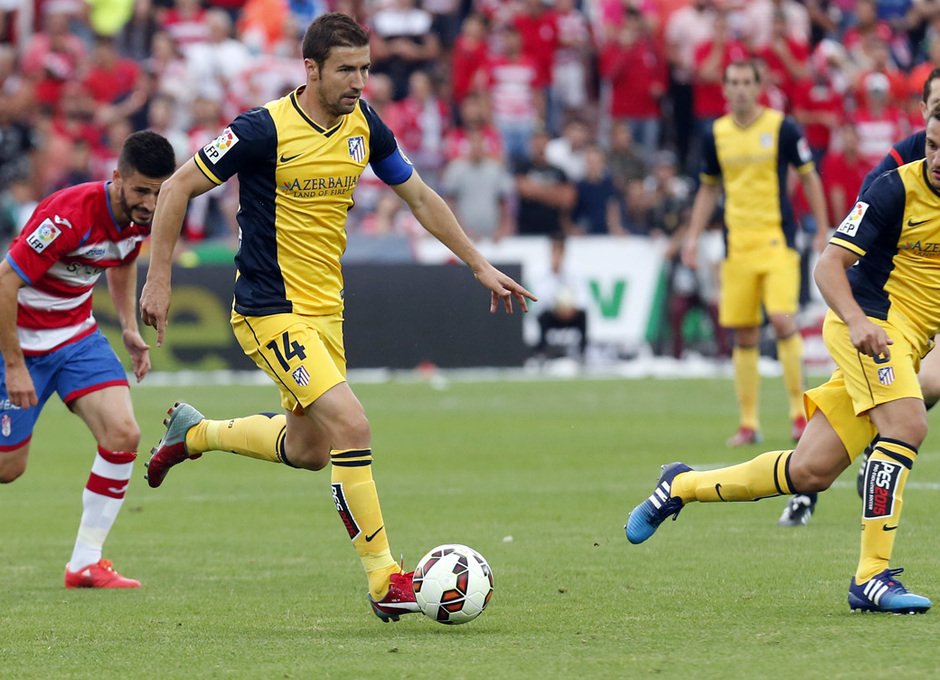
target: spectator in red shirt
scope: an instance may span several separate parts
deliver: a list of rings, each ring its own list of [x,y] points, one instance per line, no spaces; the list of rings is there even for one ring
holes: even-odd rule
[[[98,105],[113,104],[127,97],[134,89],[141,72],[140,68],[132,59],[121,57],[116,48],[115,38],[107,36],[96,36],[90,62],[83,83]],[[124,141],[119,140],[118,148]]]
[[[547,88],[551,83],[551,70],[555,52],[558,46],[558,34],[555,14],[546,8],[541,0],[523,0],[522,8],[516,16],[513,22],[521,37],[522,43],[522,53],[531,58],[537,66],[537,78],[535,85],[540,88]]]
[[[840,128],[840,149],[828,153],[821,164],[821,176],[830,212],[830,224],[838,224],[843,220],[854,203],[866,175],[870,168],[859,156],[859,136],[855,126],[848,122]]]
[[[854,114],[854,120],[860,139],[859,152],[867,171],[873,169],[891,149],[894,144],[910,134],[910,125],[904,111],[891,102],[888,79],[883,73],[869,73],[863,81],[866,93],[865,103],[859,107]]]
[[[498,130],[491,122],[486,101],[482,94],[474,93],[467,96],[463,101],[460,107],[458,125],[445,132],[443,140],[443,145],[445,160],[449,162],[461,157],[467,157],[471,152],[473,142],[472,137],[475,132],[479,132],[481,137],[486,156],[498,160],[503,160],[503,147],[501,135]]]
[[[62,162],[71,155],[73,144],[80,139],[94,151],[101,145],[102,131],[94,125],[95,103],[87,89],[79,82],[71,81],[65,85],[60,109],[53,117],[48,127],[43,130],[46,140],[44,152],[48,161],[41,163],[38,169],[43,195],[47,195],[59,182],[67,169]]]
[[[802,83],[794,90],[793,117],[802,128],[815,160],[819,164],[829,148],[833,132],[843,119],[845,104],[844,98],[836,92],[825,70],[812,69],[812,79]]]
[[[768,79],[763,82],[777,86],[787,98],[787,113],[792,109],[792,102],[797,95],[798,83],[807,78],[809,50],[807,44],[796,40],[788,35],[787,18],[783,11],[778,10],[774,15],[770,42],[756,51],[756,56],[762,59],[766,65]]]
[[[543,90],[537,87],[538,77],[538,67],[532,58],[522,53],[521,37],[518,30],[511,26],[504,29],[502,37],[502,54],[496,56],[487,64],[487,77],[489,100],[494,123],[500,132],[510,162],[515,163],[528,158],[530,145],[529,141],[538,120],[544,120],[545,104]]]
[[[920,107],[922,100],[924,84],[933,70],[940,67],[940,39],[935,37],[931,42],[929,48],[929,60],[920,64],[912,69],[907,79],[907,111],[912,131],[918,131],[924,129],[924,117]]]
[[[882,74],[887,78],[889,85],[889,94],[894,103],[901,105],[906,102],[908,95],[908,87],[907,76],[892,63],[889,50],[887,44],[879,38],[871,37],[867,39],[869,44],[869,54],[871,58],[871,68],[858,71],[858,76],[855,83],[855,89],[856,99],[859,105],[864,104],[867,96],[867,90],[865,86],[867,76],[872,73]]]
[[[86,49],[83,40],[71,32],[69,26],[69,14],[59,9],[54,3],[50,3],[45,11],[43,31],[32,35],[24,46],[21,63],[23,74],[36,82],[35,93],[40,106],[50,111],[57,112],[66,83],[74,78],[86,61]]]
[[[158,15],[158,21],[162,29],[168,33],[179,48],[184,49],[189,45],[208,40],[209,29],[206,19],[206,10],[201,6],[201,0],[173,0],[173,6]]]
[[[444,160],[442,145],[443,135],[449,121],[448,106],[436,93],[430,76],[425,71],[416,71],[410,75],[408,94],[404,99],[390,104],[383,119],[394,132],[402,148],[424,177],[434,178],[443,166]]]
[[[568,112],[581,112],[588,103],[588,91],[594,74],[591,66],[592,44],[591,29],[587,18],[582,11],[577,8],[575,0],[555,0],[555,18],[557,30],[557,48],[554,53],[554,60],[552,68],[551,103],[551,117],[555,120],[564,118]]]
[[[870,39],[875,39],[889,46],[894,40],[894,32],[889,23],[878,19],[877,0],[858,0],[854,7],[855,25],[847,28],[842,37],[842,42],[849,54],[852,61],[859,69],[869,69],[873,66],[869,52]]]
[[[457,110],[468,95],[479,87],[480,75],[489,53],[489,48],[487,42],[487,25],[485,16],[474,13],[469,15],[464,19],[461,30],[456,39],[451,54],[451,97],[454,105]]]
[[[514,18],[513,25],[518,31],[521,38],[522,54],[531,59],[536,68],[536,78],[533,85],[539,92],[544,101],[544,105],[540,110],[540,116],[551,134],[558,134],[560,121],[556,109],[550,101],[552,77],[552,70],[559,39],[555,14],[539,0],[522,0],[522,7]]]
[[[484,67],[489,51],[486,39],[487,27],[486,17],[481,14],[471,14],[464,19],[451,52],[450,63],[450,75],[451,97],[455,109],[459,111],[461,103],[470,93],[479,88]]]
[[[610,117],[615,121],[625,121],[631,128],[634,139],[646,157],[650,159],[659,146],[661,109],[660,102],[667,86],[667,69],[665,60],[655,40],[644,31],[640,13],[630,10],[616,40],[609,42],[600,55],[600,74],[610,85]]]
[[[720,13],[715,18],[713,39],[702,44],[695,50],[694,59],[695,63],[694,84],[694,111],[697,128],[706,128],[716,119],[726,112],[723,90],[723,75],[727,66],[736,61],[742,61],[748,58],[748,51],[742,43],[734,39],[729,28],[726,13]]]

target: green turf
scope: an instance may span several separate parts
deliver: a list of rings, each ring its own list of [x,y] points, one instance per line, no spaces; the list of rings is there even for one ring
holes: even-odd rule
[[[105,549],[120,571],[145,583],[136,591],[67,591],[61,583],[80,515],[80,494],[95,449],[79,420],[52,401],[40,420],[26,476],[0,490],[0,679],[400,678],[918,678],[937,677],[940,610],[920,616],[851,615],[845,599],[857,558],[859,507],[851,471],[824,496],[809,528],[788,531],[775,526],[783,501],[688,508],[644,546],[628,545],[622,529],[628,510],[650,493],[661,463],[680,459],[700,467],[736,462],[761,450],[788,446],[781,383],[766,379],[763,389],[765,447],[731,452],[722,445],[736,424],[730,380],[545,381],[452,383],[442,392],[423,382],[354,385],[373,424],[376,475],[392,545],[411,568],[427,549],[444,542],[464,542],[486,555],[496,575],[496,593],[484,616],[465,626],[444,627],[416,614],[386,626],[373,616],[365,599],[365,579],[329,496],[328,471],[313,474],[216,452],[173,471],[159,491],[146,487],[142,454],[123,511]],[[894,565],[909,568],[903,579],[914,591],[940,599],[936,519],[940,514],[940,457],[936,438],[928,438],[908,485]],[[191,401],[213,418],[277,409],[273,387],[134,388],[133,394],[146,450],[160,437],[163,413],[176,397]]]

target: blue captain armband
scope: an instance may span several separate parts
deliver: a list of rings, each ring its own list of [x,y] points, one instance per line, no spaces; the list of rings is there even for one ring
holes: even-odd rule
[[[414,171],[413,166],[396,145],[395,150],[387,157],[378,161],[370,161],[370,164],[378,177],[386,184],[390,186],[395,186],[401,184],[410,178]]]

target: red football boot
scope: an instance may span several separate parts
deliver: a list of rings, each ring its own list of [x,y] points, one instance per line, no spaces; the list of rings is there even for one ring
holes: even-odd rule
[[[114,570],[111,560],[102,559],[96,563],[77,571],[71,571],[67,564],[64,579],[66,588],[136,588],[142,586],[139,581],[124,577]]]

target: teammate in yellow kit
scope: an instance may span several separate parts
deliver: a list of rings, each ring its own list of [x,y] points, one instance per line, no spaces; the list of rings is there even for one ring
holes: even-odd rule
[[[632,511],[626,528],[628,540],[637,544],[649,538],[666,518],[677,515],[686,503],[754,500],[783,494],[824,491],[861,452],[875,434],[879,435],[865,470],[860,559],[849,588],[848,602],[852,610],[900,613],[924,612],[932,605],[929,599],[910,592],[896,579],[901,570],[888,566],[901,515],[903,489],[927,430],[926,410],[917,374],[922,357],[932,348],[934,335],[940,331],[940,114],[932,113],[926,123],[926,157],[880,176],[863,192],[824,250],[815,270],[815,280],[829,307],[822,334],[837,368],[827,383],[804,394],[809,423],[794,451],[770,451],[740,465],[700,473],[679,462],[665,466],[654,493]]]
[[[795,247],[797,224],[786,191],[788,167],[796,167],[816,221],[821,251],[829,227],[822,187],[807,144],[796,124],[779,112],[759,106],[757,99],[761,89],[759,69],[752,61],[730,63],[724,74],[724,94],[732,112],[716,120],[704,142],[702,182],[692,208],[689,231],[682,254],[684,264],[695,269],[698,239],[714,212],[723,186],[725,198],[724,216],[727,229],[727,256],[722,264],[719,309],[720,325],[734,329],[733,365],[740,416],[738,432],[727,441],[732,447],[761,441],[758,411],[759,372],[759,335],[762,305],[777,337],[777,354],[783,368],[794,441],[799,438],[806,424],[802,407],[803,378],[801,337],[794,321],[799,306],[800,256]]]
[[[392,558],[371,470],[371,432],[363,408],[347,383],[342,330],[343,286],[340,259],[346,244],[345,224],[354,188],[367,163],[406,202],[420,223],[470,267],[476,279],[491,291],[491,313],[501,301],[509,313],[514,297],[525,311],[532,294],[492,266],[475,249],[440,196],[428,187],[399,150],[393,134],[360,96],[370,73],[369,33],[346,15],[331,12],[316,19],[308,28],[302,45],[307,82],[285,97],[242,114],[167,181],[153,223],[151,263],[140,303],[143,322],[158,329],[158,346],[162,343],[170,301],[171,259],[189,200],[238,174],[240,197],[240,235],[232,326],[242,348],[279,387],[284,414],[261,414],[225,421],[210,421],[189,404],[175,404],[165,422],[167,429],[148,466],[148,482],[159,487],[171,466],[210,450],[221,450],[316,471],[331,463],[332,498],[368,576],[370,600],[375,614],[385,622],[416,611],[410,573],[404,573]]]

